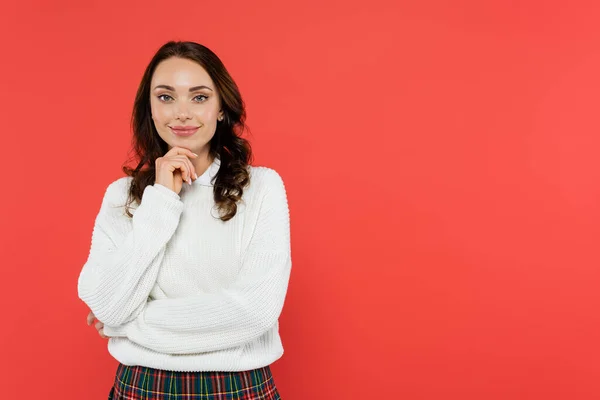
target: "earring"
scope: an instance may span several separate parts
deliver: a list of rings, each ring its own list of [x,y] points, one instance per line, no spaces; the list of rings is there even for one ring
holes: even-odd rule
[[[218,121],[223,121],[223,116],[219,116],[221,117],[218,117]]]

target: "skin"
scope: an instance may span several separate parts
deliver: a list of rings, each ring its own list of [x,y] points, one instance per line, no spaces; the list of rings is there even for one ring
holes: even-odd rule
[[[155,70],[151,83],[151,91],[150,100],[152,117],[159,136],[168,144],[169,148],[180,147],[189,150],[199,156],[191,160],[195,172],[200,175],[206,170],[212,161],[209,155],[209,142],[214,136],[219,118],[223,117],[219,96],[212,80],[206,70],[194,61],[180,58],[170,58],[160,63]],[[189,137],[176,136],[170,128],[177,126],[190,126],[199,127],[195,134]],[[195,178],[192,172],[188,178]]]
[[[94,323],[94,326],[98,332],[101,338],[108,339],[108,337],[104,334],[103,330],[104,324],[98,320],[97,321],[95,325]],[[95,320],[95,316],[92,311],[90,311],[87,317],[87,321],[86,321],[88,326],[92,324]]]
[[[152,117],[158,134],[168,144],[169,152],[156,160],[156,182],[179,194],[184,181],[190,184],[209,167],[212,161],[209,154],[209,143],[215,133],[218,122],[223,116],[219,97],[212,79],[203,67],[191,60],[173,57],[163,61],[156,68],[151,81],[150,101]],[[191,137],[178,137],[170,128],[176,126],[193,126],[199,128]],[[91,310],[87,317],[88,326],[96,322],[94,326],[102,338],[108,338],[103,331],[104,324],[96,318]]]

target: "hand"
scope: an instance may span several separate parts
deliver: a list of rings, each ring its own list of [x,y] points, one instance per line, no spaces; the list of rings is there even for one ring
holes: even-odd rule
[[[100,336],[101,337],[105,339],[109,339],[108,338],[104,333],[103,329],[104,325],[103,323],[97,320],[95,327],[97,330]],[[92,324],[95,318],[95,316],[91,310],[87,317],[87,324],[88,326]]]
[[[173,147],[162,157],[157,158],[155,163],[156,169],[156,175],[155,182],[164,186],[179,194],[184,180],[191,185],[192,181],[198,178],[190,158],[198,158],[196,154],[187,149],[179,147]]]

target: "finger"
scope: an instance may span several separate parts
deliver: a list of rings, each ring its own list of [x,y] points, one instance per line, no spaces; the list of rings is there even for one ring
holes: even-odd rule
[[[179,147],[176,146],[169,150],[165,155],[165,156],[170,155],[168,156],[175,155],[186,155],[193,158],[197,158],[199,154],[194,153],[190,150],[185,148]]]
[[[196,180],[197,178],[197,174],[196,174],[194,165],[188,157],[186,157],[186,160],[189,165],[190,173],[190,179]]]
[[[191,184],[191,174],[189,168],[190,168],[187,162],[183,159],[175,159],[171,158],[170,160],[169,158],[170,171],[173,172],[178,168],[181,172],[182,179],[188,182],[188,184]]]
[[[194,176],[195,172],[194,171],[195,169],[193,165],[187,156],[183,155],[179,155],[174,157],[176,158],[176,159],[185,164],[186,167],[185,172],[183,175],[183,179],[189,184],[191,185],[193,179],[195,179]]]
[[[98,331],[101,330],[104,326],[104,324],[103,323],[99,321],[99,323],[98,321],[95,325],[95,327]]]
[[[197,175],[195,171],[195,168],[193,164],[190,159],[186,156],[176,156],[184,161],[188,166],[190,180],[194,180],[197,179]],[[191,185],[191,182],[187,182],[190,183]]]
[[[98,331],[101,338],[108,339],[109,337],[105,335],[103,329],[101,329]]]
[[[198,177],[195,167],[191,162],[190,160],[190,164],[192,165],[192,172],[194,176],[194,180],[198,179]]]
[[[94,314],[90,310],[90,312],[87,316],[86,321],[88,326],[90,326],[93,322],[95,318]]]

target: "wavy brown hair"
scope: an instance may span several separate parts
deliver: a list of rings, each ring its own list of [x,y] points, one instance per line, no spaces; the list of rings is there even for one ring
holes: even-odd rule
[[[140,204],[145,187],[155,183],[155,160],[168,152],[168,145],[158,134],[152,119],[150,102],[151,80],[155,70],[159,63],[172,57],[177,57],[195,61],[205,69],[215,84],[223,112],[223,121],[218,122],[215,134],[210,143],[209,155],[213,158],[218,157],[221,163],[213,185],[214,199],[223,221],[227,221],[234,217],[237,211],[237,204],[241,200],[244,189],[250,182],[248,166],[252,158],[251,144],[241,136],[247,128],[245,124],[246,114],[243,100],[236,84],[217,55],[201,44],[190,42],[170,41],[162,46],[151,60],[144,73],[135,98],[131,122],[133,158],[138,162],[135,168],[123,164],[122,171],[132,178],[125,212],[131,217],[130,206],[135,201]]]

